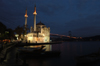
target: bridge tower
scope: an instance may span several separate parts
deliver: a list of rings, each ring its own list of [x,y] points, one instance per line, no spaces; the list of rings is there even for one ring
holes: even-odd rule
[[[71,31],[68,32],[68,33],[70,37],[72,36],[71,33]]]

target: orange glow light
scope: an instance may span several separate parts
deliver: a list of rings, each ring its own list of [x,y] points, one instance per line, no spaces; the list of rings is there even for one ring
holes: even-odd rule
[[[37,15],[37,13],[35,12],[32,14]]]
[[[28,17],[27,13],[26,15],[25,13],[24,17]]]

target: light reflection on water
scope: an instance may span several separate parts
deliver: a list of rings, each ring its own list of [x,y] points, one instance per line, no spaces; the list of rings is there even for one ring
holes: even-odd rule
[[[28,66],[78,66],[76,64],[75,57],[77,56],[89,54],[95,52],[97,52],[100,47],[100,42],[99,41],[97,42],[63,42],[62,44],[58,44],[52,45],[52,50],[55,51],[56,51],[60,50],[61,52],[61,53],[60,57],[47,58],[43,59],[29,59],[25,61],[30,65]],[[95,65],[98,66],[100,65]]]

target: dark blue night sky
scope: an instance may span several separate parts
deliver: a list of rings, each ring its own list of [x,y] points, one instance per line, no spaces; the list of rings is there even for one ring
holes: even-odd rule
[[[100,0],[0,0],[0,21],[4,24],[9,28],[15,29],[18,25],[23,26],[25,23],[25,19],[24,17],[26,8],[27,6],[28,16],[28,27],[33,26],[33,16],[34,6],[36,2],[37,14],[37,23],[41,21],[43,23],[48,27],[50,27],[51,31],[51,33],[59,34],[68,35],[68,31],[70,31],[72,32],[72,36],[77,36],[82,37],[91,36],[100,35]]]

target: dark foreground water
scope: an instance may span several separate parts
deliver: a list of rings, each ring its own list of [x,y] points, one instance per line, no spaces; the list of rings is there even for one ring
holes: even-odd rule
[[[75,57],[77,56],[84,55],[96,52],[99,50],[100,46],[100,41],[94,41],[96,42],[92,41],[88,41],[90,42],[64,42],[61,44],[56,44],[52,46],[52,50],[54,51],[55,50],[60,50],[61,52],[61,53],[60,57],[47,58],[43,59],[29,59],[25,61],[30,65],[28,66],[80,66],[82,65],[78,65],[76,62]],[[99,63],[93,64],[91,66],[100,66],[100,61]],[[89,66],[90,65],[83,65],[85,66]]]

